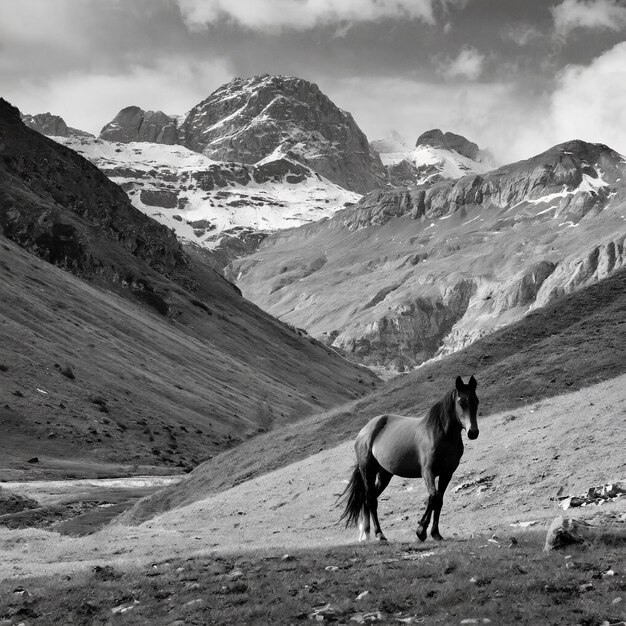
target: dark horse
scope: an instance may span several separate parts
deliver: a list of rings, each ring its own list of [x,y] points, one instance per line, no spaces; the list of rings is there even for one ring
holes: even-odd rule
[[[417,527],[416,535],[422,541],[426,539],[431,513],[433,518],[431,533],[433,539],[442,539],[438,528],[444,493],[461,459],[464,449],[461,432],[466,427],[469,439],[476,439],[479,433],[476,418],[479,401],[476,395],[477,383],[473,375],[466,386],[460,376],[456,379],[455,388],[434,405],[423,419],[387,414],[377,416],[361,429],[355,441],[356,463],[349,483],[342,495],[346,507],[340,519],[346,520],[346,527],[359,525],[359,541],[369,539],[371,515],[376,539],[386,541],[377,516],[377,500],[389,483],[393,475],[408,478],[423,477],[429,494],[425,511]]]

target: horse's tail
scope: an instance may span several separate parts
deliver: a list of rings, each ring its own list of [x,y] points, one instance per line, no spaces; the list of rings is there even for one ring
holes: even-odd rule
[[[358,463],[354,467],[350,480],[346,488],[340,497],[340,503],[345,503],[345,508],[343,513],[340,518],[340,521],[345,520],[346,528],[358,525],[359,517],[362,508],[366,501],[365,487]]]

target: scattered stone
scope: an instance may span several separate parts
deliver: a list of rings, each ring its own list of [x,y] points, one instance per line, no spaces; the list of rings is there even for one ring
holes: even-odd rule
[[[21,391],[17,390],[16,390],[12,392],[14,396],[19,397],[24,397],[24,395]]]
[[[111,609],[112,614],[122,614],[127,612],[131,610],[136,607],[139,603],[139,601],[134,599],[133,603],[129,604],[119,605]]]
[[[26,462],[31,464],[38,463],[39,461],[38,457],[33,457],[29,459]]]
[[[48,392],[42,389],[38,388],[36,388],[37,391],[42,394],[48,395]]]
[[[296,558],[288,554],[286,554],[281,557],[282,562],[283,561],[292,561]]]
[[[579,586],[579,591],[582,592],[587,592],[592,590],[593,588],[593,584],[591,583],[585,583],[580,585]]]
[[[240,578],[242,575],[243,577],[243,572],[240,570],[232,570],[228,575],[228,577],[234,580]]]
[[[74,380],[75,378],[74,372],[69,364],[65,364],[67,365],[59,371],[64,376],[71,380]]]
[[[613,605],[616,605],[622,602],[622,597],[617,597],[613,599],[612,602]]]
[[[366,613],[358,613],[353,615],[350,619],[351,622],[355,622],[360,624],[371,623],[377,622],[382,620],[383,618],[382,614],[378,611],[374,612]]]
[[[533,526],[539,523],[538,520],[530,520],[526,521],[516,522],[510,524],[511,527],[515,527],[526,528],[532,526]]]
[[[357,595],[356,600],[359,601],[364,599],[371,594],[370,593],[368,590],[366,590]]]
[[[332,572],[339,570],[339,567],[337,566],[326,566],[325,569],[327,571],[334,571]]]
[[[585,506],[592,504],[599,505],[609,501],[613,501],[626,495],[626,486],[620,482],[591,487],[585,495],[571,495],[558,497],[561,501],[559,506],[565,510],[569,508]]]
[[[339,609],[335,608],[330,603],[316,609],[310,614],[309,613],[308,618],[317,621],[337,621],[340,613]]]

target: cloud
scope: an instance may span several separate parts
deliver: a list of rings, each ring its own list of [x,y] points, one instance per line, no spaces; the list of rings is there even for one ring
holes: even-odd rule
[[[618,31],[626,26],[626,7],[621,0],[564,0],[560,4],[551,8],[554,22],[556,36],[565,39],[574,29],[590,29]]]
[[[626,42],[622,42],[600,56],[587,66],[568,66],[558,75],[558,86],[552,96],[550,122],[552,126],[552,135],[560,141],[576,138],[591,142],[604,143],[626,155],[626,77]]]
[[[56,77],[47,83],[23,83],[4,91],[3,96],[25,113],[51,112],[62,116],[68,125],[96,134],[125,106],[136,105],[147,110],[162,110],[169,114],[183,114],[232,77],[231,69],[221,60],[214,60],[210,63],[193,63],[188,60],[174,58],[160,61],[150,68],[136,66],[117,74],[93,73],[73,73]]]
[[[523,23],[517,23],[519,24],[510,25],[502,29],[500,34],[502,39],[506,41],[511,41],[520,47],[524,47],[540,38],[542,34],[536,27],[531,24]]]
[[[457,57],[444,63],[440,64],[441,73],[447,78],[454,78],[463,77],[473,81],[479,78],[482,72],[485,56],[473,47],[463,47],[460,51]]]
[[[435,24],[433,4],[434,0],[342,0],[338,2],[334,0],[177,0],[183,18],[188,26],[193,29],[201,29],[225,21],[230,22],[250,30],[270,32],[278,32],[285,29],[308,30],[319,26],[340,25],[344,22],[374,22],[385,18],[396,19],[415,19],[430,24]]]

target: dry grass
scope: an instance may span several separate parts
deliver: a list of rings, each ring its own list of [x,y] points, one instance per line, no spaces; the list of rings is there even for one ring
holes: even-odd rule
[[[614,536],[593,546],[545,555],[542,551],[543,536],[525,532],[511,548],[509,538],[491,539],[483,537],[434,545],[417,546],[409,544],[347,546],[314,551],[296,550],[286,556],[279,550],[159,561],[129,570],[120,570],[113,564],[62,577],[31,578],[0,583],[0,618],[31,623],[79,623],[172,624],[181,619],[180,624],[281,624],[305,622],[317,612],[325,614],[328,621],[373,620],[383,623],[460,623],[466,618],[494,624],[581,624],[587,626],[616,622],[623,614],[623,603],[612,602],[626,591],[624,538]]]

